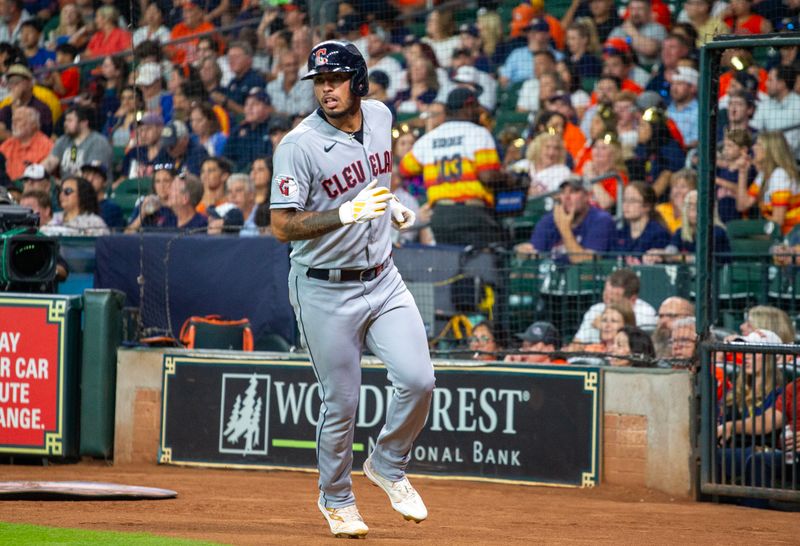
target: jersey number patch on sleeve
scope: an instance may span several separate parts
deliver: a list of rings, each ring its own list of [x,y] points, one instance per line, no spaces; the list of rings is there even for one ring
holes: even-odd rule
[[[278,189],[281,195],[285,197],[291,197],[297,193],[297,184],[296,180],[292,177],[287,175],[277,175],[276,180]]]

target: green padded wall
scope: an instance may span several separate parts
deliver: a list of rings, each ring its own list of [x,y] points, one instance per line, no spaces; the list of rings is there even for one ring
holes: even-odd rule
[[[117,349],[122,339],[122,312],[125,296],[122,292],[114,290],[85,290],[84,295],[84,322],[82,342],[80,412],[80,454],[107,458],[111,457],[113,446]]]

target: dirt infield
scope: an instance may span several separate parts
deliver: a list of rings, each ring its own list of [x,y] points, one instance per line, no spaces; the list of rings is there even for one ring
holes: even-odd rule
[[[391,509],[383,493],[360,476],[353,477],[360,509],[370,527],[370,542],[432,544],[539,543],[593,544],[598,543],[796,544],[800,533],[800,517],[796,514],[675,500],[656,493],[603,486],[593,490],[560,489],[444,480],[418,479],[414,480],[430,510],[430,518],[419,525],[405,521]],[[331,542],[325,522],[316,507],[316,475],[303,473],[208,470],[148,465],[111,467],[96,463],[44,467],[0,466],[0,480],[89,480],[168,488],[180,492],[176,500],[148,501],[10,501],[0,502],[0,521],[101,530],[142,532],[236,544],[318,544]]]

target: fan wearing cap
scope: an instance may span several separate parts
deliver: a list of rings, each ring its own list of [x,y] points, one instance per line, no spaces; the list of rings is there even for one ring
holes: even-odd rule
[[[53,147],[53,141],[39,130],[39,112],[33,108],[21,106],[14,110],[12,117],[12,137],[5,140],[0,146],[0,152],[6,157],[6,172],[11,180],[15,180],[21,177],[27,166],[40,163],[49,155]]]
[[[163,127],[161,134],[161,153],[159,158],[165,163],[173,163],[178,171],[185,170],[199,176],[202,163],[209,157],[207,150],[194,139],[190,138],[189,131],[185,123],[179,120],[174,120]]]
[[[490,132],[477,124],[480,108],[476,94],[472,90],[461,87],[449,92],[446,105],[446,121],[416,141],[411,151],[402,158],[400,165],[401,176],[408,177],[422,174],[427,193],[428,203],[434,208],[431,224],[437,242],[445,244],[470,245],[481,248],[503,240],[502,232],[491,211],[494,204],[494,187],[505,181],[494,140]]]
[[[534,76],[534,53],[538,51],[549,50],[553,55],[556,61],[564,60],[564,54],[553,47],[551,42],[550,27],[547,21],[541,17],[532,20],[523,28],[527,34],[527,44],[513,50],[498,71],[500,86],[522,82]]]
[[[545,253],[553,254],[559,263],[579,263],[592,260],[595,253],[605,253],[611,250],[615,234],[615,226],[613,218],[606,212],[590,205],[591,189],[582,178],[572,177],[561,183],[559,195],[552,211],[548,213],[537,223],[531,236],[530,242],[517,245],[516,250],[522,254]]]
[[[165,121],[169,121],[173,115],[173,98],[171,94],[163,89],[162,78],[163,71],[160,64],[153,62],[145,62],[139,66],[136,73],[135,84],[142,92],[145,107],[148,112],[158,114]]]
[[[669,93],[672,100],[667,109],[667,115],[677,126],[683,138],[685,147],[692,148],[696,146],[699,136],[699,104],[697,98],[697,87],[700,73],[694,68],[686,66],[678,66],[673,74]]]
[[[157,163],[164,163],[168,160],[162,150],[161,137],[164,126],[164,120],[158,113],[150,112],[142,117],[137,128],[137,139],[140,145],[128,151],[123,159],[122,168],[122,174],[115,184],[115,186],[127,178],[139,178],[152,176],[153,166]]]
[[[666,29],[660,24],[652,20],[653,16],[650,0],[631,0],[628,5],[628,18],[623,24],[617,27],[610,33],[609,38],[622,38],[628,41],[638,58],[639,64],[647,66],[655,64],[658,60],[658,55],[661,44],[667,36]]]
[[[245,102],[244,119],[237,127],[233,129],[224,149],[224,155],[233,162],[236,171],[244,171],[254,159],[260,155],[272,153],[272,146],[269,139],[268,122],[273,110],[270,97],[263,88],[252,88]]]
[[[107,138],[90,128],[90,117],[93,113],[85,107],[75,106],[67,110],[64,116],[64,134],[57,139],[48,157],[44,160],[43,165],[49,173],[54,173],[59,170],[62,177],[79,173],[82,165],[97,160],[103,163],[107,168],[111,165],[113,152]]]
[[[135,233],[142,229],[161,229],[177,225],[177,221],[172,210],[168,205],[172,185],[177,173],[171,163],[161,163],[154,165],[153,184],[152,193],[142,197],[138,200],[131,216],[131,221],[125,229],[125,233]]]
[[[82,176],[88,180],[92,185],[97,195],[99,214],[108,227],[113,230],[125,227],[125,221],[120,206],[106,198],[106,192],[108,188],[108,174],[105,166],[100,160],[95,160],[82,166],[81,171]]]
[[[561,348],[561,337],[558,331],[552,323],[544,321],[533,322],[524,332],[515,334],[522,342],[519,354],[508,354],[503,361],[508,362],[542,364],[567,364],[566,360],[556,357],[552,354]]]
[[[478,95],[478,99],[481,105],[489,112],[493,112],[496,106],[497,100],[497,83],[493,77],[489,74],[481,71],[473,66],[473,59],[471,55],[467,50],[458,49],[453,53],[452,64],[453,75],[451,80],[457,87],[462,86],[471,89]]]
[[[0,109],[0,133],[8,134],[8,130],[12,125],[12,114],[15,109],[21,106],[27,106],[33,108],[39,113],[40,131],[46,135],[51,135],[53,130],[53,113],[47,104],[34,95],[34,84],[32,71],[22,64],[12,64],[5,72],[7,86],[10,92],[11,101]]]
[[[649,82],[650,75],[635,63],[629,44],[623,38],[611,38],[605,42],[602,52],[602,76],[610,76],[618,78],[620,83],[620,89],[635,92],[638,96]]]
[[[492,72],[492,66],[489,58],[484,50],[484,46],[480,31],[477,25],[465,23],[459,27],[459,32],[460,40],[459,49],[469,56],[472,66],[481,71],[488,73]],[[457,52],[454,51],[454,57]]]
[[[22,183],[22,190],[24,194],[30,191],[40,191],[51,196],[51,181],[49,176],[44,167],[40,164],[31,164],[26,167],[20,179]],[[53,195],[57,198],[57,193]]]
[[[272,105],[275,111],[284,114],[294,116],[304,116],[315,110],[316,106],[313,91],[313,86],[307,81],[299,79],[300,59],[294,51],[288,51],[281,54],[279,62],[280,71],[277,77],[266,86],[266,92],[273,101]]]
[[[184,0],[178,4],[182,7],[182,21],[174,26],[170,34],[170,41],[186,38],[196,35],[212,32],[216,29],[212,23],[204,19],[206,15],[201,7],[190,0]],[[193,63],[197,60],[198,56],[197,46],[199,41],[197,37],[171,46],[168,49],[173,61],[178,64]]]

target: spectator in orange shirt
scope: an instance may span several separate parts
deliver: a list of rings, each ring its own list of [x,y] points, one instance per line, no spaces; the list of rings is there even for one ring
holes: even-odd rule
[[[28,165],[42,162],[49,154],[54,145],[53,141],[40,131],[40,123],[39,112],[31,107],[21,106],[14,110],[12,116],[12,137],[4,141],[0,147],[0,152],[6,157],[6,172],[11,180],[15,180],[21,177]]]
[[[114,6],[102,6],[97,11],[95,17],[95,23],[98,29],[92,37],[89,42],[86,49],[86,56],[90,58],[96,58],[115,54],[131,48],[132,41],[130,33],[118,27],[117,22],[119,18],[119,12]]]
[[[204,20],[205,14],[202,8],[198,5],[190,1],[185,1],[182,6],[183,16],[183,21],[173,27],[170,38],[171,40],[175,40],[213,31],[215,28],[213,24]],[[197,60],[198,56],[197,45],[200,38],[196,38],[173,45],[169,48],[174,62],[178,64],[193,63]]]
[[[576,115],[571,103],[571,98],[569,93],[563,90],[559,90],[545,102],[545,110],[554,111],[560,113],[566,121],[563,132],[563,137],[566,149],[571,154],[573,158],[580,152],[586,142],[586,138],[578,126],[572,122],[576,119]]]

